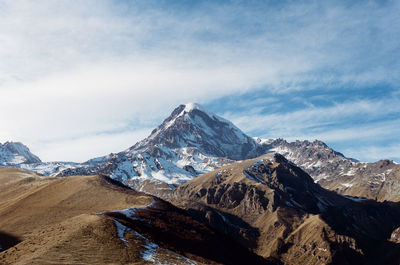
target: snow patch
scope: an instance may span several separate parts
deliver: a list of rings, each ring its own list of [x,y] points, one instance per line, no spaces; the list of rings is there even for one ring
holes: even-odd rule
[[[327,248],[323,248],[317,247],[317,249],[324,252],[328,251],[328,249]]]
[[[265,163],[261,160],[256,160],[258,161],[254,162],[252,166],[244,170],[243,169],[243,174],[249,179],[255,182],[261,183],[266,185],[267,184],[264,180],[262,175],[258,175],[257,172],[258,171],[260,170],[260,167],[265,167]],[[267,175],[268,178],[270,178],[270,173],[271,175],[270,169],[267,167],[266,169],[268,170]]]
[[[116,225],[118,238],[124,243],[126,249],[127,245],[128,247],[128,243],[127,241],[124,237],[126,232],[130,231],[134,233],[137,237],[141,238],[145,243],[144,248],[141,252],[142,256],[142,259],[147,261],[154,262],[155,262],[154,255],[156,254],[159,247],[158,245],[139,233],[127,227],[113,218],[112,219]]]
[[[144,209],[146,209],[154,207],[156,201],[153,199],[151,203],[148,205],[139,207],[135,207],[119,210],[113,212],[117,212],[123,214],[127,217],[133,220],[135,220],[138,218],[134,217],[134,216],[137,210]]]
[[[143,240],[144,240],[145,244],[144,246],[144,250],[141,251],[142,257],[142,259],[147,260],[145,261],[155,262],[154,255],[156,254],[159,247],[158,245],[150,240],[146,237],[137,232],[138,231],[131,230],[135,235]]]
[[[120,240],[124,242],[125,248],[126,248],[128,243],[125,239],[124,236],[127,230],[128,232],[129,228],[119,222],[113,218],[112,219],[117,229],[117,234]]]
[[[21,164],[15,167],[20,168],[26,170],[33,171],[40,174],[47,176],[51,176],[65,170],[72,169],[76,168],[80,166],[80,164],[72,162],[42,162],[44,163],[36,164],[38,163],[32,164]]]
[[[342,183],[341,185],[347,188],[351,187],[354,185],[351,183]]]
[[[318,161],[314,164],[313,163],[313,167],[317,168],[321,166],[322,164],[322,163],[320,160]]]
[[[276,140],[273,138],[268,139],[264,139],[256,137],[253,137],[253,140],[259,144],[259,145],[270,144]]]
[[[265,184],[267,183],[263,180],[254,175],[254,177],[251,175],[245,170],[243,170],[243,173],[246,177],[252,181],[259,183]]]
[[[351,169],[344,173],[342,173],[342,175],[347,176],[351,176],[355,175],[356,171],[356,170],[355,168],[351,168]],[[344,170],[342,167],[342,172],[344,172]]]

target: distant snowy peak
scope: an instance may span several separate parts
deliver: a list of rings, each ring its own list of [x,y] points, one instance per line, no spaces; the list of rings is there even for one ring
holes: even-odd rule
[[[225,157],[231,159],[241,159],[254,149],[256,148],[257,144],[253,139],[249,137],[229,121],[218,116],[196,103],[190,103],[178,106],[164,122],[153,131],[150,136],[131,147],[128,151],[136,151],[154,153],[156,147],[158,153],[165,148],[172,149],[187,148],[194,148],[199,152],[205,155],[219,157]]]
[[[243,140],[247,137],[243,132],[229,121],[209,111],[200,105],[196,103],[190,103],[178,106],[164,122],[154,130],[151,134],[147,139],[153,139],[161,133],[166,131],[171,128],[176,132],[183,134],[188,133],[188,131],[184,131],[185,125],[187,126],[191,125],[190,132],[199,132],[197,131],[202,130],[207,134],[211,136],[215,136],[220,130],[224,128],[234,131],[237,137]]]
[[[35,155],[31,153],[28,147],[19,142],[7,142],[3,144],[0,143],[0,165],[3,166],[9,166],[22,164],[26,164],[41,163],[41,160]]]
[[[268,140],[258,140],[259,143],[265,147],[263,148],[269,152],[272,152],[280,153],[288,159],[299,166],[314,178],[317,182],[323,179],[334,177],[341,174],[344,174],[352,168],[358,161],[352,158],[347,158],[341,153],[336,151],[329,147],[323,142],[319,140],[310,141],[306,140],[303,141],[297,140],[293,142],[288,142],[283,139],[276,139],[274,140],[270,139]]]

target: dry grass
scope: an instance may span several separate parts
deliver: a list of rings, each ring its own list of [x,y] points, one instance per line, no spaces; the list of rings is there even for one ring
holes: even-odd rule
[[[77,176],[60,179],[39,176],[29,172],[11,168],[0,168],[0,232],[8,234],[22,241],[18,244],[0,253],[0,264],[129,264],[144,263],[139,254],[140,248],[132,246],[126,248],[121,240],[117,237],[115,225],[109,217],[95,214],[99,212],[147,205],[152,202],[152,197],[141,194],[110,184],[100,176]]]
[[[194,219],[184,211],[162,200],[111,183],[110,179],[97,176],[75,176],[63,178],[50,178],[15,169],[0,168],[0,243],[4,249],[0,253],[0,264],[150,264],[144,254],[151,245],[151,259],[160,264],[243,264],[242,260],[248,260],[253,264],[271,264],[258,256]],[[137,210],[134,220],[116,211],[134,207],[146,206],[152,203],[151,207]],[[116,221],[125,226],[122,241],[117,232]]]

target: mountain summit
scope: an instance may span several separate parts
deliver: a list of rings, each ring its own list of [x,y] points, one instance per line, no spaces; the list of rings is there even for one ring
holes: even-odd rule
[[[229,121],[218,116],[195,103],[190,103],[178,106],[162,124],[152,131],[151,135],[130,148],[131,151],[147,152],[153,155],[159,154],[163,148],[175,149],[180,148],[195,149],[204,155],[216,157],[223,157],[234,160],[242,159],[257,147],[257,143]]]

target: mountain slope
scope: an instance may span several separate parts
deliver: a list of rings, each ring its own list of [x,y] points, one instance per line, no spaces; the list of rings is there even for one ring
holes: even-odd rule
[[[11,168],[0,168],[0,242],[2,243],[0,251],[0,264],[153,264],[243,264],[244,260],[254,264],[277,264],[263,259],[232,241],[226,236],[195,220],[184,211],[160,199],[136,192],[106,177],[96,176],[76,176],[65,178],[55,178],[38,176],[33,173]]]
[[[396,264],[400,261],[399,246],[389,241],[394,231],[400,224],[400,205],[395,203],[378,203],[374,201],[342,196],[322,188],[306,173],[280,155],[269,154],[256,159],[236,163],[198,177],[178,187],[173,193],[170,200],[191,212],[194,216],[218,230],[232,236],[244,246],[254,250],[258,254],[264,257],[274,257],[280,259],[286,264]]]

